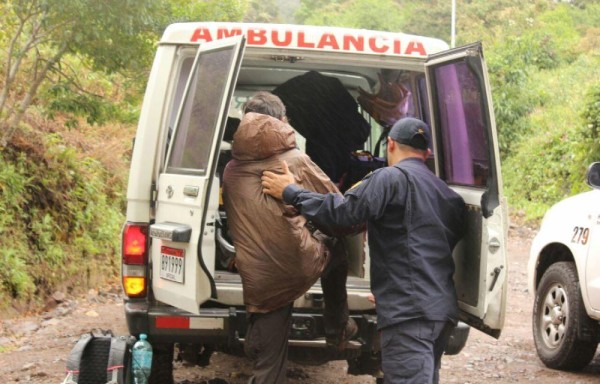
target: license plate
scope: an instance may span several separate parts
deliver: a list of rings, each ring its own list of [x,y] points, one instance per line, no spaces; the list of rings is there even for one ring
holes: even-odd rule
[[[161,246],[161,258],[160,277],[164,279],[180,283],[184,282],[185,261],[184,256],[184,250]]]

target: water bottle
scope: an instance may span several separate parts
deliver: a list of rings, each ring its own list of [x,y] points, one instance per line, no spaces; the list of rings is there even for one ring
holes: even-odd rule
[[[147,335],[143,333],[139,335],[139,340],[133,345],[132,354],[132,364],[134,380],[134,384],[148,384],[151,371],[153,349],[151,345],[147,340]]]

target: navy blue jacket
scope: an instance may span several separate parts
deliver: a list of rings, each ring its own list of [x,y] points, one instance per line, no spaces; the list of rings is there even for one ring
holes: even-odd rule
[[[367,176],[342,196],[338,194],[317,194],[290,184],[284,191],[284,201],[295,206],[309,220],[319,227],[349,227],[367,223],[371,262],[371,288],[376,300],[378,319],[378,328],[384,328],[409,319],[422,318],[439,321],[456,321],[458,316],[457,298],[453,281],[454,267],[452,251],[462,235],[465,223],[465,204],[462,198],[430,171],[420,159],[408,158],[392,166],[379,169]]]

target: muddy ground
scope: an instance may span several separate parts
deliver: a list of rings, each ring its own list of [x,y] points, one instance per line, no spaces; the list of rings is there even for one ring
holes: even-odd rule
[[[533,296],[527,292],[527,261],[529,248],[534,230],[524,227],[511,227],[509,241],[509,277],[508,306],[505,328],[500,338],[496,340],[472,328],[466,347],[459,355],[444,357],[441,375],[441,383],[501,383],[542,382],[546,384],[570,383],[581,384],[600,383],[600,352],[584,371],[578,373],[562,372],[548,369],[538,360],[534,347],[531,331],[531,311]],[[65,377],[65,364],[68,353],[81,334],[94,328],[111,329],[118,334],[127,334],[119,288],[115,287],[91,291],[84,297],[57,297],[58,305],[44,313],[23,317],[0,320],[0,376],[3,383],[61,383]],[[212,356],[210,367],[184,367],[177,362],[175,372],[176,384],[228,383],[241,384],[246,382],[251,372],[251,367],[246,359],[216,353]],[[346,376],[347,363],[339,361],[319,366],[303,366],[291,363],[288,370],[289,383],[328,383],[347,384],[374,383],[374,379],[367,376]]]

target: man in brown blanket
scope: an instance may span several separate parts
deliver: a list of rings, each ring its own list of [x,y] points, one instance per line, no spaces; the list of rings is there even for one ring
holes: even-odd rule
[[[286,382],[287,347],[291,326],[293,302],[307,291],[320,277],[324,296],[324,326],[328,345],[340,349],[357,333],[357,325],[349,318],[346,292],[347,260],[342,243],[313,228],[291,207],[262,193],[261,178],[263,170],[276,168],[282,160],[286,161],[297,182],[305,188],[323,193],[339,191],[319,167],[306,155],[297,149],[294,130],[287,122],[284,105],[278,97],[268,92],[259,92],[244,105],[244,115],[233,140],[232,157],[224,172],[223,195],[230,231],[236,250],[236,267],[241,275],[248,318],[248,325],[245,341],[245,352],[253,361],[253,376],[250,382],[258,384],[277,384]]]

